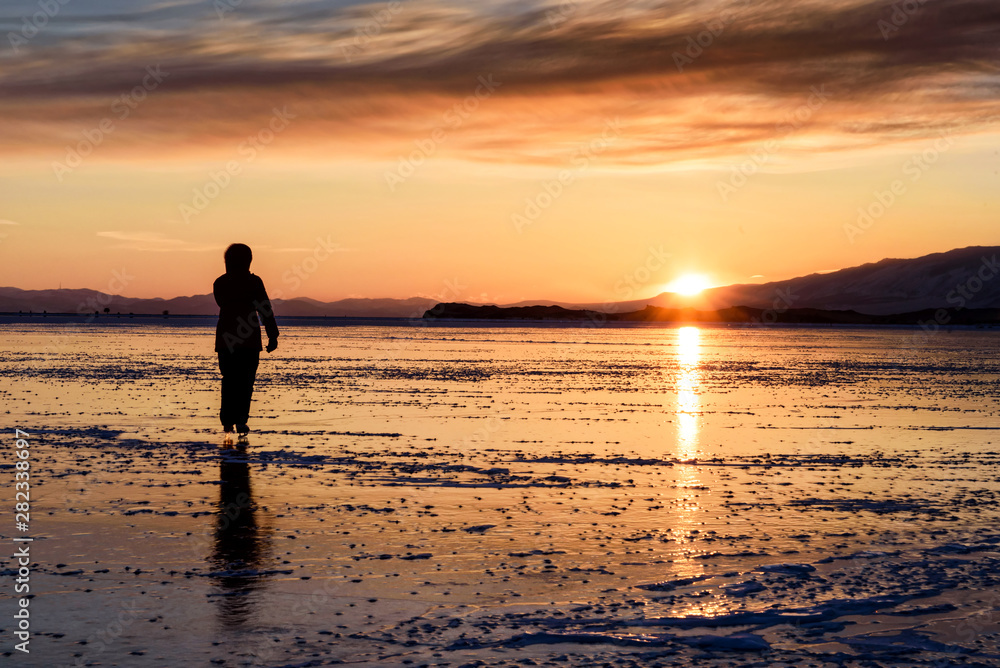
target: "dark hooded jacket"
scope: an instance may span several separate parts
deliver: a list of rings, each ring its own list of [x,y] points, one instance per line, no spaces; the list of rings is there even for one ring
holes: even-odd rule
[[[279,334],[271,304],[261,279],[248,271],[226,272],[216,280],[213,287],[214,296],[220,310],[216,333],[215,352],[232,352],[236,350],[252,350],[259,351],[263,350],[260,327],[262,321],[269,339],[277,338]]]

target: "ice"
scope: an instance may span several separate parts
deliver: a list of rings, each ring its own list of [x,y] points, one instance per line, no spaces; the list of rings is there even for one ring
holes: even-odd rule
[[[530,330],[287,327],[287,346],[261,364],[250,438],[243,444],[225,443],[215,417],[217,382],[208,328],[136,326],[125,336],[111,326],[67,334],[59,348],[51,345],[52,328],[6,326],[0,360],[9,423],[31,433],[33,574],[40,665],[239,665],[284,666],[345,662],[376,666],[453,665],[775,666],[999,666],[1000,552],[996,378],[1000,375],[1000,344],[993,333],[957,332],[931,340],[923,350],[901,348],[892,330],[703,328],[694,346],[681,351],[675,329]],[[0,573],[15,578],[18,564],[0,556]]]

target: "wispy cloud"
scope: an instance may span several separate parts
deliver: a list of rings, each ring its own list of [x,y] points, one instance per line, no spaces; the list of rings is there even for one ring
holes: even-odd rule
[[[183,240],[167,238],[161,233],[156,232],[138,231],[127,232],[121,231],[99,231],[97,236],[120,242],[112,247],[117,248],[144,251],[181,251],[198,252],[216,250],[221,250],[223,246],[197,244]]]
[[[316,251],[316,247],[272,247],[265,245],[259,245],[258,248],[272,252],[287,253],[312,253]],[[357,251],[357,249],[344,247],[337,247],[335,248],[323,248],[327,252],[344,253]]]

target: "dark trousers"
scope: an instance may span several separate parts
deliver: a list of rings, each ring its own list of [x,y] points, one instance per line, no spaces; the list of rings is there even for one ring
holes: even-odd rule
[[[218,352],[219,364],[222,377],[220,420],[224,426],[246,424],[248,420],[253,388],[260,352],[253,350],[235,350],[231,352]]]

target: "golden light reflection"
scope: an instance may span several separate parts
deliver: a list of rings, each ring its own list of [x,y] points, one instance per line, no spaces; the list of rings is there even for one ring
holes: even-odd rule
[[[696,458],[699,451],[699,429],[700,407],[698,390],[700,383],[700,330],[693,325],[676,329],[676,354],[677,372],[675,384],[677,394],[674,415],[676,434],[674,457],[678,462],[685,462]],[[695,495],[702,486],[697,465],[679,463],[673,467],[675,495],[671,532],[677,544],[682,550],[675,562],[678,577],[689,577],[699,575],[703,570],[702,562],[684,558],[697,542],[692,532],[696,530],[700,508]]]
[[[729,601],[712,596],[711,598],[699,599],[678,610],[679,616],[688,617],[692,616],[705,617],[714,617],[733,612],[738,608]]]
[[[698,451],[699,414],[700,410],[698,390],[700,383],[700,332],[697,327],[688,326],[677,329],[678,360],[677,395],[677,404],[676,413],[678,429],[676,455],[678,459],[683,460],[694,458]]]

